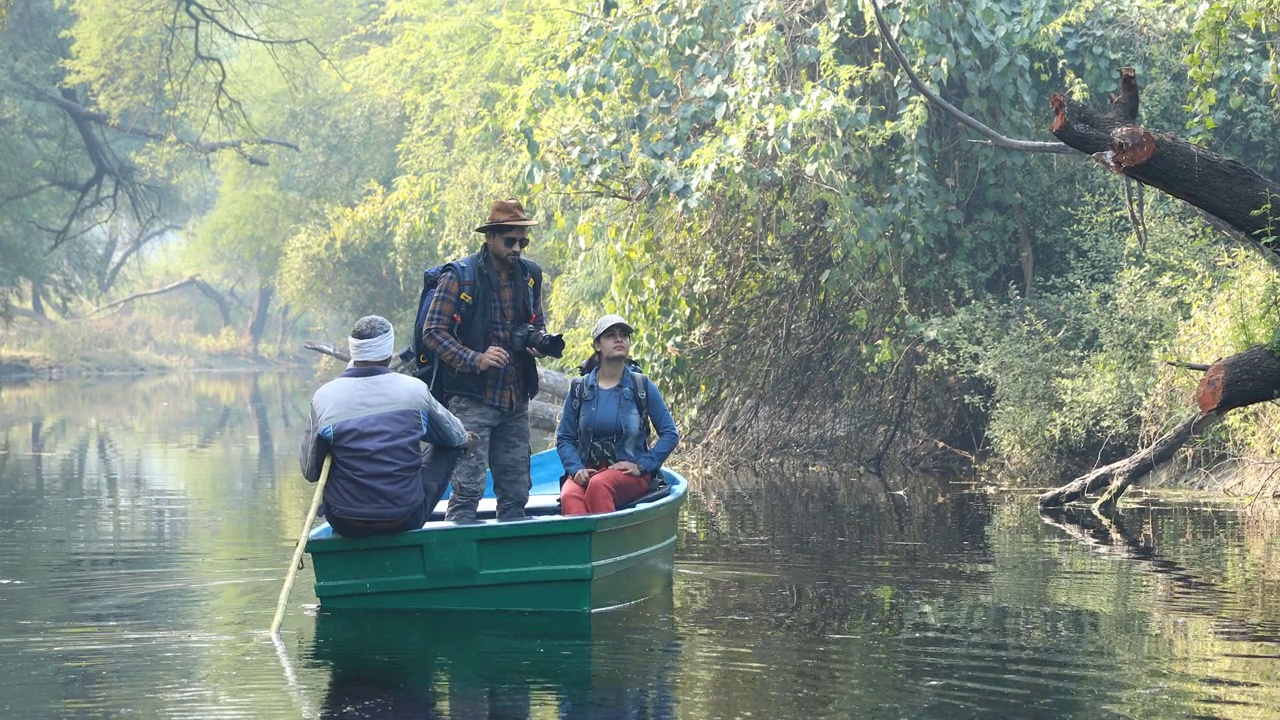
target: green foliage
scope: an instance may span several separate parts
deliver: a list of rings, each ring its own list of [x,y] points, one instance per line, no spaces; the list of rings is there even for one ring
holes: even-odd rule
[[[1209,237],[1187,235],[1183,212],[1176,208],[1146,215],[1149,240],[1144,252],[1116,231],[1122,215],[1079,217],[1080,252],[1066,273],[1039,286],[1032,298],[1012,297],[1009,303],[994,298],[962,308],[953,318],[935,321],[930,331],[946,354],[937,361],[975,378],[991,389],[989,395],[971,399],[990,411],[989,443],[1001,461],[1016,472],[1041,472],[1055,464],[1060,475],[1084,470],[1100,461],[1125,455],[1135,449],[1142,429],[1138,419],[1158,381],[1160,357],[1166,357],[1175,336],[1199,305],[1210,299],[1229,278]]]
[[[569,334],[568,369],[589,352],[587,329],[601,312],[620,311],[638,327],[636,353],[695,433],[734,448],[877,459],[891,446],[918,447],[973,432],[1015,465],[1087,459],[1133,446],[1144,395],[1159,379],[1153,364],[1192,325],[1227,316],[1201,311],[1221,287],[1247,298],[1235,255],[1222,264],[1193,218],[1154,190],[1131,202],[1146,215],[1145,252],[1140,248],[1118,180],[1077,159],[996,151],[926,102],[889,59],[867,2],[800,0],[637,0],[614,9],[562,0],[409,0],[361,6],[318,0],[292,5],[226,0],[207,3],[214,17],[191,17],[158,0],[124,5],[104,0],[49,1],[7,18],[22,34],[1,33],[0,127],[42,128],[0,135],[0,211],[0,302],[15,302],[44,282],[51,303],[104,287],[103,257],[120,259],[105,231],[88,233],[64,254],[23,251],[22,228],[55,224],[69,212],[64,191],[30,191],[28,175],[80,180],[93,170],[63,109],[23,88],[71,88],[115,129],[98,128],[130,171],[166,195],[160,220],[185,228],[172,245],[126,273],[125,286],[142,288],[196,271],[234,299],[238,324],[248,312],[244,289],[279,287],[286,313],[305,312],[307,332],[328,333],[371,311],[408,323],[424,268],[478,247],[477,226],[494,198],[518,196],[538,220],[529,254],[546,268],[549,323]],[[1192,127],[1198,140],[1270,172],[1280,149],[1274,100],[1276,2],[1074,3],[1063,0],[906,1],[884,8],[918,75],[962,110],[1008,136],[1049,140],[1047,96],[1060,91],[1101,106],[1121,64],[1139,69],[1143,125],[1157,129]],[[193,327],[214,349],[247,335],[224,327],[197,296]],[[1233,333],[1263,342],[1277,338],[1272,316],[1248,302]],[[232,151],[193,163],[197,141],[230,142]],[[76,229],[106,227],[106,216],[88,212]],[[1202,332],[1227,344],[1227,322]],[[262,137],[285,139],[299,148],[252,142]]]
[[[1280,46],[1275,31],[1280,19],[1280,3],[1275,0],[1171,3],[1166,11],[1191,18],[1185,60],[1191,85],[1186,96],[1186,109],[1192,115],[1186,126],[1198,137],[1210,136],[1217,127],[1253,129],[1247,120],[1253,117],[1262,118],[1272,114],[1280,80]],[[1249,132],[1253,140],[1269,150],[1264,157],[1274,157],[1274,139]],[[1275,166],[1268,161],[1264,173]]]
[[[336,316],[336,324],[350,324],[351,319],[368,314],[383,314],[401,328],[410,327],[414,308],[405,300],[417,290],[412,283],[414,276],[406,273],[402,278],[394,262],[395,248],[387,195],[381,188],[374,187],[358,206],[352,209],[334,209],[324,223],[306,227],[292,237],[287,245],[281,275],[285,280],[282,292],[289,301],[303,307],[323,308]]]

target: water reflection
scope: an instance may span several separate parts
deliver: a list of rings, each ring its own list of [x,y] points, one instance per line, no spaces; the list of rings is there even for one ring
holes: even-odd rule
[[[1128,509],[1130,517],[1118,516],[1110,517],[1082,508],[1056,508],[1040,512],[1044,522],[1099,553],[1133,562],[1158,576],[1162,583],[1159,600],[1169,611],[1209,619],[1211,631],[1224,640],[1280,644],[1280,618],[1273,615],[1256,618],[1245,617],[1259,609],[1243,604],[1237,592],[1219,580],[1197,572],[1160,552],[1157,525],[1151,521],[1158,516],[1151,508]],[[1193,527],[1184,527],[1183,533],[1192,532]],[[1280,659],[1280,646],[1275,656]]]
[[[556,708],[560,718],[649,718],[655,720],[676,717],[673,670],[680,657],[670,592],[626,608],[594,614],[568,613],[319,613],[309,659],[329,670],[330,680],[319,716],[326,718],[479,718],[527,720],[538,707]]]
[[[1073,513],[1042,520],[1031,497],[975,493],[931,476],[891,477],[790,463],[753,476],[680,467],[702,483],[683,511],[672,594],[618,614],[518,621],[435,615],[307,615],[302,606],[315,604],[309,567],[301,573],[285,623],[283,655],[263,637],[311,489],[297,474],[296,447],[317,378],[304,373],[112,378],[0,387],[0,718],[141,717],[259,718],[296,717],[643,717],[662,718],[1269,717],[1280,704],[1280,565],[1275,562],[1280,510],[1248,509],[1177,497],[1127,509],[1119,524]]]

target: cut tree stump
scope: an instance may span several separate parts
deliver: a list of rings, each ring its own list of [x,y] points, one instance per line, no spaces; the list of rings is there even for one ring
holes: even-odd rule
[[[1264,346],[1254,346],[1240,353],[1218,361],[1208,368],[1196,391],[1196,401],[1202,413],[1217,412],[1221,414],[1240,407],[1275,399],[1280,388],[1280,358]]]

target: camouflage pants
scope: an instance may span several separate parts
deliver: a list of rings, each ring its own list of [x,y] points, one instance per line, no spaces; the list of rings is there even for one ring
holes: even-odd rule
[[[522,403],[509,412],[503,412],[482,403],[479,399],[467,396],[456,396],[449,400],[448,407],[461,422],[467,431],[475,433],[479,438],[470,454],[459,457],[451,478],[452,493],[446,515],[447,520],[473,520],[485,486],[485,470],[491,470],[499,520],[524,518],[531,484],[530,473],[530,434],[528,422],[528,403]]]

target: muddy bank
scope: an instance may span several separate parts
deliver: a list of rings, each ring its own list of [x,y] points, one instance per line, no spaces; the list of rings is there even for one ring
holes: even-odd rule
[[[41,379],[54,379],[65,376],[65,372],[56,367],[41,365],[26,359],[0,359],[0,383],[11,383]]]

